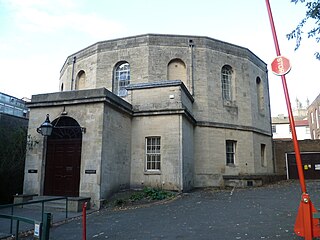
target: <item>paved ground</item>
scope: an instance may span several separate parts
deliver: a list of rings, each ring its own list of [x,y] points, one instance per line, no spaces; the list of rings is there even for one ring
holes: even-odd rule
[[[106,209],[87,215],[87,239],[108,239],[131,240],[150,239],[154,240],[163,239],[212,239],[216,240],[235,239],[255,240],[260,239],[279,239],[283,240],[302,239],[294,234],[293,228],[301,195],[299,183],[291,181],[257,188],[241,189],[232,189],[219,191],[207,190],[200,190],[185,194],[173,201],[165,203],[121,211],[113,211]],[[81,239],[82,233],[82,225],[81,218],[64,224],[52,227],[50,234],[50,239]],[[309,181],[306,186],[316,208],[320,208],[320,181]]]

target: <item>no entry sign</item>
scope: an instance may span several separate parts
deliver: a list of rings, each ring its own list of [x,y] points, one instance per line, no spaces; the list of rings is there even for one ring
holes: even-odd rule
[[[291,69],[291,67],[289,59],[283,56],[279,56],[275,58],[271,64],[271,69],[273,73],[280,76],[283,75],[287,74]]]

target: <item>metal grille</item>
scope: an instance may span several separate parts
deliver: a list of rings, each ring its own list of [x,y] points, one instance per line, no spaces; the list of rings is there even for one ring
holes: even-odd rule
[[[82,138],[82,131],[80,126],[77,122],[77,121],[70,117],[59,117],[59,118],[53,121],[52,123],[54,127],[51,136],[48,138],[53,139],[77,139]]]
[[[123,63],[116,68],[115,75],[115,79],[117,84],[118,90],[118,96],[125,96],[127,95],[127,91],[125,87],[129,85],[130,83],[130,65],[127,63]]]

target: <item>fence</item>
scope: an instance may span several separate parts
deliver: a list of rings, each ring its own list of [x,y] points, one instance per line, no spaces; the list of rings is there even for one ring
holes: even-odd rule
[[[22,203],[8,204],[4,205],[0,205],[0,209],[4,209],[9,208],[11,209],[11,214],[0,214],[0,218],[9,219],[10,219],[10,234],[13,234],[13,221],[15,220],[17,221],[15,233],[16,237],[17,240],[19,238],[18,237],[20,222],[24,222],[29,224],[33,224],[34,228],[34,236],[36,236],[40,238],[38,239],[45,240],[49,239],[49,231],[50,227],[51,219],[52,218],[51,213],[44,213],[45,207],[45,203],[48,202],[56,201],[60,200],[64,200],[66,201],[65,208],[65,217],[67,220],[68,216],[68,198],[66,197],[54,197],[54,198],[38,200],[30,201]],[[25,205],[38,204],[36,203],[41,203],[41,221],[37,221],[37,220],[19,216],[15,216],[14,213],[14,208],[19,206],[23,207]]]

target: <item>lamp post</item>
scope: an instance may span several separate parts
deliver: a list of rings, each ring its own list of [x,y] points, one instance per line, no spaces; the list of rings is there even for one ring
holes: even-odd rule
[[[53,129],[53,125],[51,123],[49,119],[49,114],[47,114],[46,117],[45,121],[40,125],[41,126],[37,128],[37,132],[46,137],[51,135]]]
[[[43,195],[44,195],[44,187],[45,169],[46,162],[47,148],[47,137],[51,135],[52,134],[53,126],[50,121],[49,116],[47,113],[45,121],[37,128],[37,132],[42,135],[44,136],[43,147],[43,152],[41,168],[41,177],[40,190],[40,194]]]

